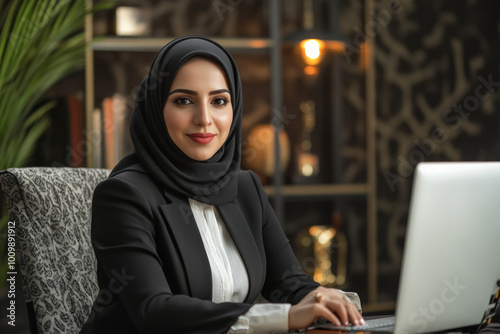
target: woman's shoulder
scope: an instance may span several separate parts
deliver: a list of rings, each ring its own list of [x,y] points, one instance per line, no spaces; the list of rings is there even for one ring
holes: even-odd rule
[[[100,183],[96,189],[96,191],[100,191],[114,189],[116,190],[125,188],[132,189],[136,196],[147,197],[149,202],[158,200],[163,197],[160,189],[158,185],[148,172],[140,160],[133,154],[121,160],[111,172],[108,178]]]
[[[259,178],[255,172],[248,170],[240,170],[238,180],[238,196],[241,200],[242,197],[250,200],[254,200],[257,198],[259,198],[261,202],[265,202],[267,200],[267,196],[265,192],[261,182]]]
[[[146,181],[148,183],[154,183],[153,180],[142,163],[135,154],[133,154],[126,157],[119,162],[111,172],[108,179],[119,179],[127,181],[133,183],[138,183]]]
[[[139,183],[140,181],[144,181],[144,179],[152,181],[146,170],[142,164],[136,157],[134,154],[132,154],[122,159],[111,171],[108,177],[99,184],[98,187],[109,186],[117,181],[126,181],[133,185]]]
[[[257,175],[253,171],[249,170],[240,170],[239,173],[238,177],[238,181],[239,187],[243,186],[244,187],[248,187],[250,186],[259,188],[263,187]]]

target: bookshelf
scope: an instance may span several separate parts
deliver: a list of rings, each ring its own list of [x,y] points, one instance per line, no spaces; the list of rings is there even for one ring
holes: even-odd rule
[[[141,52],[145,51],[156,52],[162,47],[172,40],[174,38],[144,37],[138,38],[116,37],[108,37],[101,39],[92,44],[92,51],[104,51],[127,52],[132,51]],[[273,43],[271,39],[243,38],[212,38],[217,42],[229,49],[233,51],[248,52],[268,52],[273,47]]]
[[[270,198],[277,215],[286,230],[290,230],[288,225],[293,226],[293,209],[301,205],[325,212],[350,201],[354,201],[356,207],[362,207],[364,228],[363,255],[367,264],[362,277],[365,293],[364,307],[369,311],[378,311],[393,307],[392,303],[378,302],[377,289],[377,221],[375,145],[375,103],[374,84],[375,80],[372,55],[374,46],[373,41],[368,38],[365,57],[366,67],[362,84],[366,87],[364,95],[365,103],[364,117],[365,127],[362,140],[364,147],[363,160],[365,164],[361,179],[354,182],[335,182],[333,175],[327,182],[293,183],[280,168],[280,159],[277,153],[274,157],[275,175],[264,187]],[[276,124],[274,117],[280,119],[283,115],[276,115],[275,110],[286,112],[285,106],[294,102],[284,101],[284,95],[289,94],[285,87],[288,83],[284,77],[283,69],[285,61],[295,43],[283,40],[281,17],[282,2],[275,0],[264,1],[268,6],[269,35],[262,37],[211,37],[235,55],[258,55],[268,58],[268,81],[264,86],[269,88],[269,109],[273,110],[270,120],[271,124]],[[94,110],[98,105],[96,92],[101,89],[102,82],[96,82],[96,54],[102,53],[113,54],[140,54],[149,53],[153,55],[174,37],[119,37],[108,35],[94,35],[93,15],[88,15],[86,23],[86,36],[89,41],[97,37],[86,52],[86,67],[85,71],[86,85],[85,103],[86,117],[86,134],[97,132],[93,127]],[[92,157],[96,147],[92,140],[88,140],[87,167],[98,167]],[[365,1],[364,15],[368,18],[372,6],[371,1]],[[279,152],[278,134],[275,130],[275,152]],[[330,127],[342,132],[342,127],[336,124]],[[329,106],[335,105],[336,101],[328,101]],[[92,5],[92,0],[87,0],[88,6]],[[332,155],[338,159],[338,151]]]

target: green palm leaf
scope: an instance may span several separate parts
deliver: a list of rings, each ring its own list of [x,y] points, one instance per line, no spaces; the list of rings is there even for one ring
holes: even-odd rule
[[[0,170],[11,167],[19,167],[26,163],[35,146],[37,140],[48,126],[47,112],[50,108],[46,106],[33,110],[35,106],[55,83],[72,72],[84,67],[86,43],[83,32],[85,16],[89,13],[85,0],[18,0],[10,1],[0,0],[0,24],[1,28],[0,37]],[[93,10],[105,8],[113,5],[113,1],[106,1],[93,8]]]
[[[83,67],[85,62],[85,50],[87,46],[83,32],[85,17],[89,12],[111,7],[115,1],[110,0],[102,1],[91,9],[86,8],[86,0],[0,0],[0,170],[12,167],[20,167],[26,164],[32,153],[38,140],[48,127],[49,123],[47,112],[56,105],[53,101],[39,106],[41,99],[54,84],[69,74]],[[0,246],[4,243],[7,218],[5,214],[0,220]],[[4,246],[0,250],[0,276],[4,276],[6,262],[2,253]],[[6,278],[0,277],[0,288]]]

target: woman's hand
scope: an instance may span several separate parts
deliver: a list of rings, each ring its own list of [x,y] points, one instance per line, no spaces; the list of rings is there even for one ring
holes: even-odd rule
[[[351,324],[356,325],[364,325],[364,320],[354,304],[346,297],[344,293],[339,290],[321,287],[319,287],[307,295],[297,304],[291,307],[289,313],[289,330],[294,330],[306,328],[319,318],[322,317],[330,321],[334,325],[339,326]]]

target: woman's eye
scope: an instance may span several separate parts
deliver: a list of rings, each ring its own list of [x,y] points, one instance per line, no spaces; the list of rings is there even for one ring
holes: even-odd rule
[[[228,104],[228,100],[225,98],[215,98],[212,102],[212,104],[216,106],[216,107],[220,107],[224,106]]]
[[[178,99],[174,100],[174,103],[178,105],[186,105],[191,104],[191,101],[187,98],[182,97],[180,98],[176,98]]]

